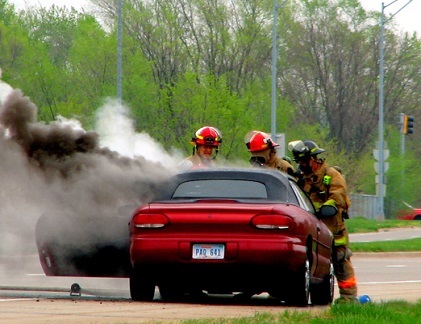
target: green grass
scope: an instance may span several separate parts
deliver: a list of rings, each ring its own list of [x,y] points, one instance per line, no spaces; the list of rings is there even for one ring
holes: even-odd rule
[[[182,321],[182,323],[191,324],[245,324],[249,323],[258,324],[294,323],[331,324],[353,324],[357,323],[384,324],[407,324],[421,323],[421,300],[416,303],[410,303],[402,301],[394,301],[378,303],[334,305],[329,308],[314,308],[310,310],[305,309],[301,310],[286,310],[282,311],[282,306],[279,307],[279,312],[265,313],[259,313],[251,317],[233,318],[224,318],[206,319]]]
[[[353,252],[398,252],[396,251],[408,252],[421,251],[421,238],[412,238],[414,239],[392,241],[370,242],[352,242],[352,238],[351,240],[350,247]],[[345,220],[349,233],[357,233],[376,232],[381,229],[400,228],[406,228],[421,227],[421,221],[395,220],[386,220],[382,221],[372,220],[360,217],[361,218],[354,218]]]
[[[353,252],[410,252],[421,251],[421,238],[412,238],[414,239],[402,240],[389,241],[373,242],[354,242],[350,241],[350,247]]]
[[[353,218],[345,220],[349,233],[357,233],[372,232],[376,232],[381,229],[395,228],[416,227],[421,227],[421,221],[387,219],[383,221],[380,221],[368,219],[361,217]]]

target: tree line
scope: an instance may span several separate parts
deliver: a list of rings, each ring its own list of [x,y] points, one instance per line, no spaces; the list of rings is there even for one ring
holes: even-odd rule
[[[271,89],[273,0],[124,0],[122,10],[123,102],[130,107],[137,130],[147,132],[167,149],[176,148],[190,154],[189,140],[195,131],[203,125],[214,125],[222,131],[224,140],[220,155],[222,159],[247,161],[249,155],[242,139],[248,130],[255,129],[271,132]],[[286,140],[311,139],[325,149],[328,163],[342,166],[352,192],[375,194],[375,173],[372,152],[378,140],[379,98],[380,12],[366,12],[356,0],[288,0],[277,12],[277,132],[286,134]],[[79,119],[86,129],[92,128],[96,109],[100,107],[105,97],[115,97],[117,90],[117,68],[118,2],[113,0],[90,0],[90,10],[80,11],[53,6],[49,8],[35,7],[25,11],[18,11],[6,0],[0,0],[0,63],[4,80],[30,97],[39,108],[39,119],[48,123],[59,115]],[[387,176],[387,214],[392,215],[400,199],[415,204],[421,191],[415,176],[421,171],[419,142],[420,132],[405,137],[405,157],[401,153],[401,136],[397,117],[403,112],[421,120],[420,105],[421,70],[420,40],[417,34],[401,33],[392,18],[385,27],[384,108],[385,138],[390,154]],[[402,181],[403,169],[407,181]]]

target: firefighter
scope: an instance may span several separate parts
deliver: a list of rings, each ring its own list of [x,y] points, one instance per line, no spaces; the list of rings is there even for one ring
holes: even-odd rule
[[[345,179],[337,169],[328,165],[324,159],[317,156],[325,151],[317,146],[315,142],[307,140],[290,142],[287,147],[293,154],[293,159],[299,166],[299,170],[302,175],[300,184],[308,194],[317,210],[323,205],[334,205],[338,210],[337,215],[322,220],[334,235],[333,259],[334,269],[334,273],[337,279],[340,296],[335,302],[337,303],[357,301],[357,283],[353,266],[350,259],[352,253],[349,246],[348,234],[344,219],[348,218],[347,212],[350,205],[347,186]]]
[[[272,141],[272,140],[268,134],[260,131],[252,130],[247,133],[244,138],[244,141],[251,155],[250,160],[250,164],[255,167],[273,168],[291,175],[295,175],[295,170],[288,160],[288,157],[279,158],[277,155],[276,148],[280,145]],[[242,301],[250,299],[253,295],[262,293],[259,291],[246,291],[241,293],[234,295],[234,299],[238,301]]]
[[[216,167],[215,159],[218,154],[219,150],[219,146],[222,142],[222,134],[217,128],[209,126],[204,126],[197,130],[191,140],[190,143],[194,146],[193,149],[192,155],[183,160],[181,164],[182,168],[199,168]]]
[[[244,140],[248,149],[251,154],[250,162],[252,166],[267,167],[274,168],[294,176],[295,171],[293,166],[288,162],[287,158],[281,158],[277,156],[276,147],[280,146],[277,143],[273,142],[269,135],[263,132],[259,131],[250,131],[245,136]]]

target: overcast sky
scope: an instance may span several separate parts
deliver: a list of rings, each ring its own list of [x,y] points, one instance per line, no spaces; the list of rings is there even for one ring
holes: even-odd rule
[[[403,30],[410,32],[417,31],[421,36],[421,21],[418,16],[421,12],[421,0],[360,0],[360,2],[366,10],[381,11],[383,2],[386,6],[385,11],[386,14],[393,14],[395,13],[406,4],[409,3],[404,9],[395,16],[396,20]],[[24,9],[26,5],[31,5],[48,6],[54,4],[60,6],[72,6],[78,9],[84,8],[88,11],[89,7],[89,0],[11,0],[8,1],[12,3],[19,9]]]

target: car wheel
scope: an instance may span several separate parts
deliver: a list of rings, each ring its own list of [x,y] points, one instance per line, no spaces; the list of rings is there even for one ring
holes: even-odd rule
[[[153,281],[149,275],[145,272],[141,272],[134,270],[130,272],[130,292],[132,300],[137,301],[152,301],[154,296],[155,290],[155,285]]]
[[[159,291],[162,299],[166,300],[167,301],[175,301],[180,300],[183,296],[183,292],[175,286],[169,285],[164,284],[159,286]]]
[[[327,305],[332,303],[334,296],[334,270],[332,260],[330,266],[330,270],[328,274],[324,278],[322,283],[318,284],[311,285],[311,290],[310,295],[311,303],[314,305]]]
[[[289,290],[289,294],[286,297],[286,303],[291,305],[300,306],[307,306],[309,301],[310,291],[310,263],[307,257],[302,267],[293,278],[295,279],[291,281],[291,285]]]
[[[414,218],[414,220],[421,220],[421,215],[416,215]]]

